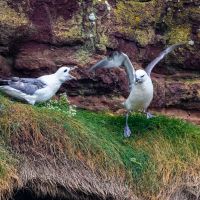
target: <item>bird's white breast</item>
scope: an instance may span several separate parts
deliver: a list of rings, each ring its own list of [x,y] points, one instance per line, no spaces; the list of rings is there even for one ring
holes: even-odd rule
[[[125,102],[125,104],[124,104],[127,110],[137,111],[141,110],[142,111],[148,107],[151,102],[153,98],[153,85],[151,80],[148,76],[148,79],[144,82],[140,84],[134,84],[131,92],[129,96]]]

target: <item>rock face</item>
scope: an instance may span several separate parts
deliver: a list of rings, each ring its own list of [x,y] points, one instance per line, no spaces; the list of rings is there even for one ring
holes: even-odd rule
[[[136,68],[143,67],[154,58],[168,45],[189,40],[192,45],[187,45],[178,49],[172,53],[155,68],[153,76],[155,91],[154,99],[151,106],[153,108],[178,108],[190,111],[200,111],[200,83],[199,79],[200,75],[200,31],[199,22],[200,17],[199,0],[172,1],[154,0],[137,0],[133,1],[117,0],[102,1],[82,0],[73,1],[67,0],[0,0],[0,77],[15,75],[34,77],[47,73],[52,73],[61,65],[77,65],[78,67],[76,74],[79,80],[66,83],[62,89],[65,92],[65,88],[72,102],[78,105],[92,109],[110,109],[117,111],[121,106],[121,102],[128,96],[126,75],[124,71],[120,69],[106,70],[100,70],[95,74],[90,74],[86,71],[90,66],[107,54],[115,50],[119,50],[125,52],[130,58]],[[92,14],[94,19],[91,18]]]

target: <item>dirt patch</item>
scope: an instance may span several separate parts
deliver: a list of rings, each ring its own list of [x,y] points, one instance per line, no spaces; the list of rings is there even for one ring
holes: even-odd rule
[[[112,112],[116,114],[123,114],[126,112],[123,108],[122,103],[124,102],[125,98],[121,96],[122,97],[107,96],[103,95],[101,96],[96,97],[90,96],[85,96],[87,97],[81,96],[71,97],[69,98],[71,103],[77,106],[77,107],[87,109],[93,111],[105,111]],[[150,108],[150,111],[157,114],[160,114],[168,116],[182,119],[195,124],[200,125],[200,113],[199,111],[191,110],[185,110],[177,108]]]
[[[178,118],[180,118],[193,123],[199,125],[200,125],[200,112],[196,111],[190,111],[174,108],[165,108],[161,109],[153,109],[153,112],[155,112],[159,114],[163,114],[167,116]]]

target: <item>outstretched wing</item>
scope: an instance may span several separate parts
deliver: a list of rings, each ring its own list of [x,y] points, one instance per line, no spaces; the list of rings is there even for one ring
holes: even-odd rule
[[[178,43],[180,44],[175,44],[170,46],[159,54],[159,56],[154,59],[151,63],[149,63],[145,69],[145,70],[150,77],[150,75],[152,70],[157,63],[165,57],[165,56],[176,48],[186,43]]]
[[[135,70],[129,58],[126,54],[119,52],[115,52],[109,57],[107,57],[103,59],[94,65],[88,70],[91,71],[102,68],[110,68],[119,67],[121,66],[126,67],[125,68],[129,82],[129,85],[132,86],[132,85],[135,81]]]
[[[45,84],[40,80],[32,78],[23,78],[13,77],[13,78],[6,80],[0,80],[0,87],[1,85],[3,89],[3,86],[8,86],[29,95],[33,95],[34,94],[36,90],[43,88],[47,85]]]
[[[89,71],[98,70],[96,69],[105,68],[112,68],[121,66],[124,60],[124,55],[123,57],[122,53],[117,52],[113,52],[113,54],[112,55],[105,58],[101,60],[90,68]]]

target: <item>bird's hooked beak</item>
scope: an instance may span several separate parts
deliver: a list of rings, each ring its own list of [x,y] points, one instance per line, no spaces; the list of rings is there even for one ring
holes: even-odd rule
[[[69,74],[69,80],[74,80],[72,79],[77,80],[77,78],[69,73],[68,76]],[[77,68],[79,67],[75,66],[71,68],[70,68],[69,72],[76,69]]]
[[[141,79],[136,77],[135,80],[136,84],[142,83],[142,80]]]

